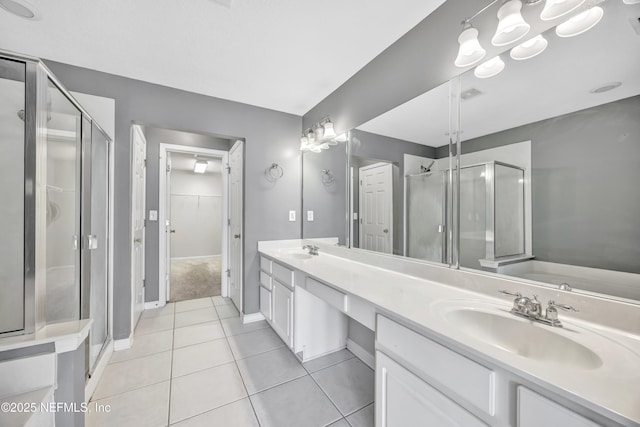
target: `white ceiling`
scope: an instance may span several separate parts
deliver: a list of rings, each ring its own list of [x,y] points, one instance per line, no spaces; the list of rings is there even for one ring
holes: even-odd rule
[[[228,8],[213,0],[55,0],[30,0],[43,17],[40,21],[29,21],[12,15],[0,8],[0,48],[194,92],[300,115],[304,114],[338,87],[376,56],[439,6],[444,0],[326,0],[322,1],[280,0],[234,0]]]
[[[534,58],[524,61],[512,61],[507,52],[501,55],[506,65],[504,71],[496,77],[485,79],[477,79],[470,70],[461,78],[462,92],[474,87],[483,94],[461,102],[462,139],[466,140],[512,128],[640,94],[640,5],[627,5],[620,1],[609,1],[601,5],[605,11],[604,18],[596,27],[581,35],[571,38],[558,38],[553,29],[543,35],[550,42],[545,52]],[[435,147],[448,144],[449,109],[448,104],[449,83],[440,86],[358,127],[362,130]],[[606,83],[620,81],[622,86],[611,91],[592,95],[591,90]]]
[[[205,156],[199,155],[197,157],[191,154],[175,153],[171,153],[171,166],[172,170],[186,171],[193,172],[196,160],[204,160],[208,161],[208,166],[205,172],[207,174],[220,174],[222,170],[222,162],[220,158],[209,158]]]

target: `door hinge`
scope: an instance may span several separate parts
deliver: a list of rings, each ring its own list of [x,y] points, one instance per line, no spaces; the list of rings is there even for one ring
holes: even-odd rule
[[[360,224],[363,224],[362,218],[360,218]]]
[[[171,172],[171,164],[169,163],[167,163],[166,168],[166,172]]]
[[[146,286],[146,279],[143,279],[142,282],[142,287],[145,288]]]
[[[231,270],[229,269],[227,269],[226,272],[227,277],[231,277]]]
[[[231,220],[230,217],[227,221],[228,226],[231,226]]]
[[[231,168],[229,164],[227,164],[226,169],[227,169],[227,173],[230,174],[231,172]]]
[[[144,159],[143,163],[144,161],[144,166],[146,169],[147,165],[147,159]]]

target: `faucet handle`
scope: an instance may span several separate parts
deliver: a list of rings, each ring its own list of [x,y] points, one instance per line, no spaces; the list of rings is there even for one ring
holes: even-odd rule
[[[507,295],[514,296],[518,298],[522,297],[522,294],[519,292],[514,292],[506,290],[500,290],[497,292]]]
[[[563,310],[568,311],[579,312],[579,310],[571,306],[564,304],[557,304],[552,300],[551,299],[548,303],[548,308],[559,308]]]

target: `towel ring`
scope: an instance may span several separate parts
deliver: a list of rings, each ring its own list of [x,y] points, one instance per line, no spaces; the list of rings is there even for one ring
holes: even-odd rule
[[[324,169],[321,173],[321,179],[323,184],[326,185],[332,184],[336,180],[332,171],[328,169]]]
[[[283,173],[283,169],[279,164],[275,163],[271,163],[273,164],[267,169],[266,174],[268,179],[272,181],[275,181],[283,177],[284,171]]]

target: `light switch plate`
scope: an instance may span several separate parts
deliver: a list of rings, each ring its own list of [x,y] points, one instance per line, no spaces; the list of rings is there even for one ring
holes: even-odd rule
[[[158,219],[158,211],[156,210],[150,210],[149,213],[149,221],[157,221]]]
[[[290,222],[294,222],[296,219],[296,211],[294,210],[290,210],[289,213],[289,220]]]
[[[307,212],[307,221],[312,222],[314,221],[314,211],[310,210],[308,211]]]

